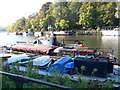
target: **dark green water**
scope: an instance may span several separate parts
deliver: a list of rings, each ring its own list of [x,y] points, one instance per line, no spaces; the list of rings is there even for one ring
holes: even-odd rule
[[[117,37],[112,36],[114,37],[110,36],[104,36],[88,35],[79,35],[77,36],[57,36],[57,40],[60,42],[62,42],[61,40],[65,39],[70,40],[76,39],[79,40],[84,40],[83,42],[85,46],[91,47],[104,48],[112,48],[114,50],[114,54],[118,59],[117,63],[118,61],[120,64],[120,46],[119,48],[120,40],[119,42],[120,37],[115,36]],[[0,33],[0,45],[16,44],[17,41],[34,41],[35,37],[31,36],[25,36],[27,37],[23,36],[17,36],[13,34],[6,35],[8,34],[6,33]],[[76,42],[70,41],[65,41],[65,44],[73,44]]]

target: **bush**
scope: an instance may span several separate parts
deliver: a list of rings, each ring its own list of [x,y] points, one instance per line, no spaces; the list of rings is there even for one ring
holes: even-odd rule
[[[18,74],[25,76],[31,77],[32,78],[39,79],[45,81],[54,83],[62,85],[71,87],[76,88],[113,88],[113,85],[111,85],[115,82],[113,81],[106,81],[103,83],[99,82],[101,81],[95,80],[86,80],[81,78],[81,75],[85,69],[86,68],[84,66],[81,66],[82,71],[83,70],[80,75],[80,72],[79,74],[77,68],[76,71],[78,75],[78,81],[72,80],[70,76],[69,75],[65,75],[64,73],[64,75],[58,72],[56,72],[51,76],[48,75],[48,74],[44,76],[40,75],[38,75],[38,69],[34,69],[36,68],[32,65],[32,62],[31,62],[27,64],[27,67],[26,72],[21,72],[17,69],[19,68],[14,67],[8,72]],[[15,82],[14,84],[13,80],[9,79],[8,76],[4,76],[3,74],[2,79],[2,84],[3,88],[15,88]],[[45,85],[36,83],[30,82],[24,84],[24,88],[55,88],[47,85]],[[92,75],[94,75],[94,73],[98,70],[94,69]],[[13,66],[16,65],[15,63]]]

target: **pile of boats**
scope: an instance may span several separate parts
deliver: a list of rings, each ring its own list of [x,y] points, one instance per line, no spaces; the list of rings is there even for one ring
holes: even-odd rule
[[[33,66],[35,66],[38,71],[39,74],[44,74],[44,75],[49,73],[50,75],[56,73],[54,72],[58,72],[62,74],[77,75],[77,73],[81,73],[86,76],[93,76],[107,79],[108,75],[108,74],[112,74],[112,79],[117,81],[118,83],[118,77],[120,80],[120,72],[119,74],[120,67],[114,68],[114,63],[115,63],[117,58],[113,55],[112,56],[113,51],[112,53],[108,53],[108,49],[107,52],[102,52],[104,51],[100,50],[101,48],[86,47],[81,45],[82,44],[73,44],[69,46],[70,45],[64,45],[63,47],[50,45],[54,40],[46,39],[45,40],[45,44],[44,42],[41,44],[37,44],[42,40],[37,40],[35,44],[33,42],[32,44],[27,42],[17,45],[9,46],[5,46],[7,49],[19,51],[30,52],[41,52],[43,53],[41,54],[31,55],[29,55],[26,53],[20,55],[16,55],[9,57],[4,58],[3,66],[4,65],[9,65],[10,69],[11,68],[16,64],[12,65],[13,63],[17,63],[18,66],[19,64],[19,70],[22,71],[26,71],[27,67],[27,64],[31,62]],[[54,57],[60,57],[56,59],[52,57],[53,55],[53,54],[57,56]],[[83,65],[85,67],[84,70],[82,69]],[[49,44],[49,45],[46,44],[50,43]],[[44,53],[44,55],[42,55],[42,54]],[[77,67],[77,72],[76,70]],[[52,54],[52,56],[50,55]],[[2,56],[1,58],[3,58]],[[46,43],[47,42],[49,43]]]
[[[80,54],[75,56],[74,58],[68,55],[62,56],[57,59],[56,59],[49,55],[30,55],[26,54],[14,55],[5,59],[4,58],[3,65],[4,65],[8,67],[9,65],[9,69],[13,69],[11,68],[15,67],[20,71],[26,71],[28,67],[28,64],[29,66],[31,62],[33,67],[36,67],[32,70],[36,69],[38,73],[38,74],[43,75],[53,75],[54,73],[63,74],[71,75],[69,76],[73,78],[71,79],[76,79],[78,73],[79,73],[83,76],[80,76],[87,79],[97,79],[103,81],[108,79],[108,75],[111,80],[114,80],[119,83],[120,76],[119,69],[120,71],[120,66],[115,66],[114,63],[109,61],[108,58],[105,57],[104,59],[102,58],[99,59],[98,57],[94,58],[93,56],[89,55],[87,55],[89,52],[90,55],[90,52],[92,53],[94,53],[89,50],[88,53],[86,54],[84,53],[86,52],[80,52]],[[84,69],[81,68],[84,67]]]

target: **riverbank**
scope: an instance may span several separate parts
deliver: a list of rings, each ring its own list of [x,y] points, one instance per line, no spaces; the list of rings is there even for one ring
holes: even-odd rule
[[[99,30],[90,29],[92,30],[84,30],[74,29],[72,30],[67,30],[61,31],[63,30],[59,31],[43,31],[29,32],[12,32],[16,35],[21,35],[26,36],[31,35],[38,36],[42,36],[46,34],[51,34],[51,32],[57,35],[102,35],[101,30],[97,31]]]
[[[54,34],[59,35],[102,35],[101,31],[91,30],[70,30],[68,31],[53,31]],[[51,31],[45,31],[45,33],[50,34],[51,34]],[[70,33],[67,33],[68,32]]]

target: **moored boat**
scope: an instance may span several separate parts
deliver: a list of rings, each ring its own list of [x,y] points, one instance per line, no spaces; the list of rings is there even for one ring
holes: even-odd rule
[[[16,51],[31,52],[36,53],[49,54],[53,53],[53,50],[57,48],[56,43],[55,36],[50,36],[52,37],[47,37],[41,38],[41,37],[36,39],[33,43],[28,41],[27,42],[21,41],[17,41],[18,44],[16,45],[6,46],[6,48],[12,50]]]
[[[115,28],[112,30],[102,30],[102,35],[107,36],[120,36],[120,32],[119,34],[120,30],[120,26],[119,28]]]
[[[23,55],[19,55],[13,56],[9,58],[7,59],[9,60],[7,60],[9,64],[12,63],[20,61],[24,59],[29,59],[31,58],[27,56],[29,55],[21,54]]]
[[[51,62],[51,60],[50,56],[40,56],[40,57],[33,59],[33,65],[38,66],[44,66],[49,63]]]
[[[39,53],[47,54],[51,54],[52,52],[56,47],[44,45],[32,45],[26,44],[24,45],[16,45],[9,47],[13,50],[18,51],[28,52]]]

